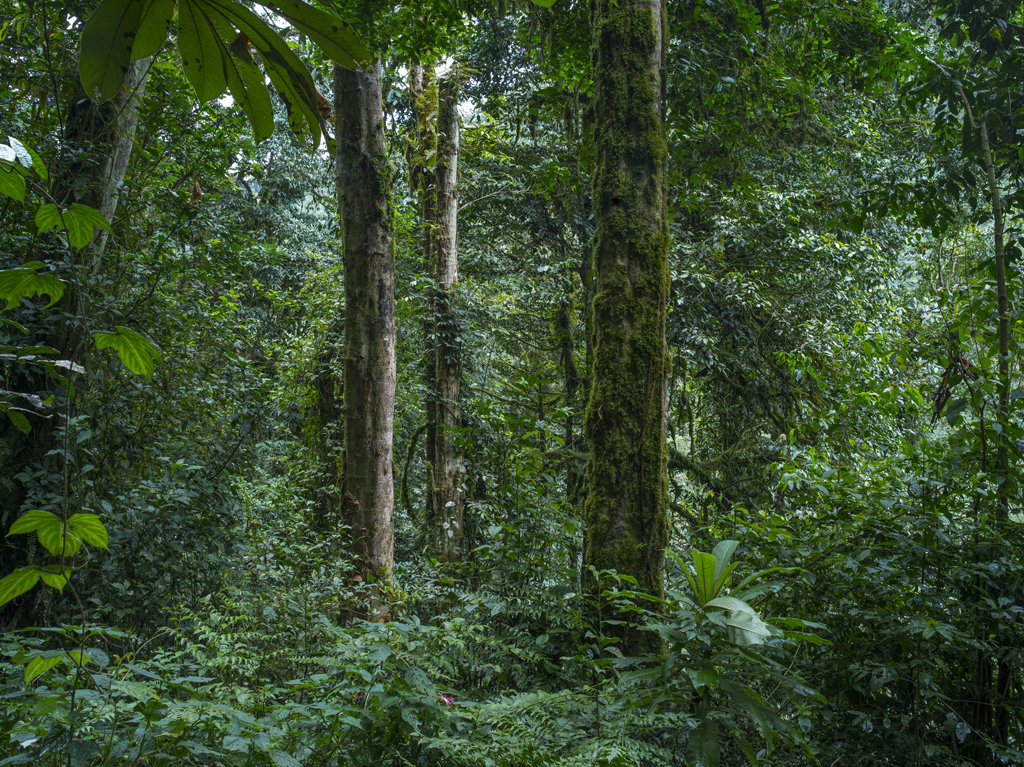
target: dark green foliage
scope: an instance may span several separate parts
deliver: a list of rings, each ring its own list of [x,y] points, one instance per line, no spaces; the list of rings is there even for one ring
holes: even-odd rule
[[[173,54],[154,58],[132,156],[102,260],[82,269],[97,220],[78,208],[68,181],[100,166],[103,138],[76,144],[67,117],[85,114],[74,73],[87,6],[0,3],[0,419],[0,597],[32,587],[0,608],[0,762],[48,765],[533,765],[981,765],[1020,764],[1023,577],[1020,489],[1022,378],[1019,350],[1019,23],[999,5],[940,4],[929,10],[864,4],[669,2],[666,80],[668,180],[668,497],[673,519],[660,602],[626,574],[584,568],[585,462],[618,468],[610,450],[592,458],[582,437],[583,409],[593,387],[595,274],[589,263],[597,214],[610,204],[604,179],[591,195],[597,143],[587,4],[559,0],[548,9],[516,1],[377,7],[368,40],[385,55],[385,122],[394,176],[397,346],[395,581],[381,593],[395,615],[391,623],[336,625],[367,593],[348,576],[349,531],[315,524],[338,501],[341,286],[332,157],[310,153],[283,130],[256,146],[241,104],[196,103]],[[427,557],[422,313],[433,282],[423,277],[419,199],[408,187],[403,136],[414,132],[403,67],[425,53],[458,55],[463,84],[457,337],[463,377],[458,448],[465,457],[465,561],[444,567]],[[979,130],[965,130],[965,100],[986,123],[1006,220],[1009,358],[999,355],[992,212]],[[282,38],[326,95],[328,70],[302,37]],[[640,630],[660,652],[623,658],[622,622]],[[83,341],[76,373],[51,341]],[[622,150],[631,156],[661,148],[641,141]],[[585,584],[599,576],[607,586],[595,600]],[[362,33],[367,11],[355,7],[350,20]],[[612,412],[599,394],[590,413]]]

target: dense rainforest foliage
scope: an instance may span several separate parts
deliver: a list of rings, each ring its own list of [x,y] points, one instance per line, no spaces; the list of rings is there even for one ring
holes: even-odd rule
[[[1024,213],[1024,11],[1014,3],[875,0],[429,0],[405,3],[202,0],[0,1],[0,562],[0,765],[417,765],[511,767],[570,765],[1024,765],[1024,597],[1021,217]]]

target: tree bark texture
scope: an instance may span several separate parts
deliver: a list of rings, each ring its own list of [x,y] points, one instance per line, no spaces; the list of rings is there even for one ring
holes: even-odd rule
[[[664,0],[597,0],[592,6],[592,54],[595,88],[595,137],[597,161],[594,179],[595,239],[592,259],[595,280],[592,316],[593,378],[584,426],[590,450],[585,518],[587,525],[585,565],[635,577],[640,589],[660,598],[664,591],[662,567],[669,533],[667,510],[667,453],[664,412],[668,363],[665,338],[667,293],[669,288],[666,165],[666,139],[662,107],[665,15]],[[628,656],[658,651],[658,638],[629,623],[605,632],[621,637],[621,651]],[[590,576],[590,588],[598,591],[603,587]]]
[[[70,108],[65,133],[65,141],[78,155],[79,159],[72,164],[72,174],[67,183],[66,203],[77,202],[94,208],[112,222],[126,175],[139,119],[139,104],[144,94],[152,58],[146,58],[130,63],[120,92],[105,104],[97,105],[81,91],[81,98]],[[90,277],[99,274],[109,233],[101,230],[89,248],[83,251]]]
[[[345,470],[342,496],[343,520],[350,528],[355,579],[373,583],[368,617],[378,621],[388,617],[379,597],[379,584],[393,578],[393,427],[396,380],[393,234],[390,189],[391,170],[386,153],[383,122],[381,64],[379,60],[366,71],[355,71],[335,66],[336,164],[339,216],[343,248],[345,291],[345,353],[344,366]]]
[[[435,555],[448,561],[461,561],[464,554],[464,495],[462,491],[463,460],[457,442],[461,420],[460,403],[461,368],[458,319],[456,308],[459,129],[457,108],[459,91],[457,75],[454,71],[438,84],[437,147],[434,185],[436,212],[433,241],[434,263],[434,324],[435,384],[437,393],[433,493]]]
[[[414,65],[410,70],[409,81],[413,115],[416,122],[415,140],[410,142],[407,155],[410,168],[410,187],[419,197],[421,209],[421,244],[425,274],[432,280],[435,272],[435,259],[433,245],[433,230],[435,222],[436,200],[434,186],[434,173],[428,171],[428,157],[436,161],[437,139],[436,129],[437,97],[437,84],[432,66]],[[436,443],[436,394],[434,339],[434,310],[435,290],[427,290],[421,326],[423,331],[424,377],[426,429],[425,445],[426,479],[424,519],[429,527],[427,534],[433,541],[434,499],[433,487]]]

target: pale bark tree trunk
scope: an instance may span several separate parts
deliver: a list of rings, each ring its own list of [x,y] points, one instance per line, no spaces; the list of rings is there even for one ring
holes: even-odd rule
[[[593,378],[585,425],[590,451],[585,517],[587,525],[585,564],[601,570],[612,569],[635,578],[639,589],[660,598],[664,591],[662,567],[668,538],[666,441],[664,409],[668,364],[665,335],[668,286],[666,144],[663,107],[665,34],[665,0],[595,0],[592,19],[597,160],[593,195],[596,227],[593,260],[595,291],[593,301]],[[604,631],[620,637],[622,653],[632,656],[659,650],[657,637],[628,622]],[[602,585],[589,576],[589,587],[599,593]]]
[[[435,416],[436,424],[434,456],[433,505],[435,522],[434,539],[436,556],[447,561],[461,561],[464,555],[464,494],[462,490],[463,459],[456,442],[461,424],[460,397],[461,375],[459,328],[456,306],[459,131],[457,107],[459,90],[457,73],[453,72],[438,84],[437,135],[437,160],[434,185],[437,221],[434,228],[433,247],[435,266],[434,334],[435,376],[437,396]]]
[[[130,63],[121,91],[105,104],[97,105],[86,98],[83,91],[81,99],[70,108],[64,139],[84,158],[72,164],[73,176],[68,181],[68,203],[75,202],[93,207],[112,222],[119,200],[133,147],[139,119],[139,105],[144,94],[150,68],[151,57]],[[90,277],[100,273],[109,233],[101,230],[91,245],[82,253]]]
[[[342,497],[343,521],[351,528],[354,580],[372,583],[367,616],[375,621],[387,619],[387,609],[380,598],[380,584],[391,580],[393,573],[393,425],[396,379],[393,233],[390,193],[390,168],[385,148],[381,64],[380,59],[365,72],[335,67],[335,96],[338,206],[343,249],[346,311],[344,377],[345,465]]]
[[[435,126],[437,107],[437,85],[432,66],[415,65],[410,70],[410,87],[413,115],[416,122],[415,139],[409,145],[410,187],[419,197],[421,212],[421,245],[425,274],[432,280],[435,272],[434,231],[436,208],[433,167],[436,161],[437,137]],[[436,460],[436,405],[437,399],[434,342],[435,327],[434,309],[435,291],[428,288],[422,319],[424,364],[424,387],[426,394],[424,405],[426,430],[425,439],[426,478],[424,520],[432,541],[435,519],[433,483]]]

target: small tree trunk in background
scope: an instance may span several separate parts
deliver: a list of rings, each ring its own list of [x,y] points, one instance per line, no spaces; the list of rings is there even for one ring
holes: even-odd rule
[[[393,578],[393,519],[394,497],[392,449],[396,378],[393,232],[389,165],[385,145],[382,101],[381,64],[379,60],[366,71],[355,71],[335,66],[335,99],[337,158],[336,169],[340,226],[343,249],[346,311],[344,376],[345,470],[342,498],[343,520],[350,528],[356,581],[373,582],[369,616],[373,620],[387,619],[387,610],[378,597],[380,583]]]
[[[437,137],[435,126],[437,107],[437,87],[433,68],[415,64],[410,70],[410,87],[413,115],[416,122],[415,139],[409,146],[410,186],[412,191],[419,196],[421,211],[421,244],[425,274],[433,281],[435,272],[434,237],[433,232],[436,214],[436,202],[434,186],[434,173],[427,168],[436,161]],[[436,462],[436,394],[434,339],[434,310],[435,290],[428,288],[421,325],[423,331],[425,408],[426,424],[425,447],[426,473],[425,506],[423,518],[428,528],[428,534],[432,540],[435,520],[433,482],[434,467]]]
[[[434,456],[433,505],[435,518],[434,545],[436,556],[449,561],[461,561],[464,554],[464,496],[462,489],[463,460],[456,443],[461,424],[460,397],[461,371],[458,317],[456,312],[457,246],[459,127],[457,108],[459,91],[457,73],[453,72],[438,84],[437,137],[437,161],[434,184],[437,222],[434,229],[433,248],[435,261],[434,340],[436,390],[436,427]]]
[[[664,411],[668,363],[666,348],[666,301],[669,286],[666,165],[667,151],[662,106],[665,27],[664,0],[596,0],[592,7],[596,164],[593,198],[595,216],[593,326],[593,381],[584,425],[590,448],[585,516],[587,527],[585,564],[601,570],[612,569],[635,578],[639,589],[663,597],[663,554],[668,541],[666,440]],[[621,638],[621,651],[628,656],[658,651],[659,639],[629,623],[605,632]],[[588,575],[590,589],[598,594],[603,586]]]
[[[1012,495],[1016,495],[1017,487],[1010,487],[1014,475],[1010,473],[1009,450],[1010,408],[1009,404],[1010,382],[1009,359],[1009,321],[1003,215],[995,165],[992,155],[987,126],[989,116],[987,112],[982,116],[979,131],[994,220],[994,249],[998,311],[997,326],[999,350],[998,372],[999,380],[997,414],[996,420],[1000,427],[997,437],[997,448],[995,472],[997,476],[996,499],[996,520],[999,527],[1004,528],[1009,520],[1009,502]],[[1014,665],[1006,653],[1000,655],[997,665],[997,678],[992,696],[995,702],[992,738],[1004,748],[1008,745]]]
[[[65,131],[65,144],[80,154],[80,159],[71,165],[72,175],[66,181],[65,205],[75,202],[93,207],[112,223],[128,167],[139,119],[139,103],[144,94],[150,67],[151,57],[130,63],[121,91],[106,103],[97,105],[86,97],[79,86],[81,98],[71,106]],[[110,233],[101,230],[94,241],[83,253],[89,276],[96,276],[101,270],[102,258]]]
[[[149,58],[131,63],[121,92],[105,104],[98,105],[88,98],[80,86],[63,131],[66,156],[75,160],[56,164],[52,194],[64,207],[76,202],[98,209],[109,221],[114,217],[127,170],[138,124],[138,105],[144,91],[150,63]],[[26,496],[25,489],[14,477],[28,466],[35,466],[47,459],[47,454],[57,447],[55,431],[58,422],[55,416],[49,419],[33,419],[32,431],[27,435],[20,432],[6,419],[0,430],[0,573],[6,574],[29,563],[32,537],[23,535],[1,537],[19,515]],[[86,324],[89,303],[86,280],[99,274],[109,233],[102,231],[92,244],[78,253],[78,280],[70,280],[60,306],[70,316],[67,322],[59,324],[51,337],[40,341],[60,350],[63,358],[82,363],[88,339]],[[29,626],[38,623],[34,610],[36,589],[0,607],[0,628]]]

